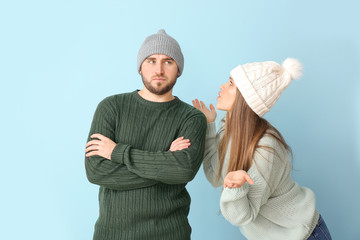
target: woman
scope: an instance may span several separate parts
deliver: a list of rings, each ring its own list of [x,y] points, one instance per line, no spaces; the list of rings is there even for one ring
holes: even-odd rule
[[[287,58],[282,65],[271,61],[240,65],[231,71],[230,80],[221,86],[218,99],[217,109],[227,111],[223,127],[216,135],[215,124],[216,113],[214,107],[210,104],[210,111],[202,101],[194,100],[192,104],[206,115],[208,123],[205,157],[203,165],[206,177],[213,186],[217,187],[222,185],[223,189],[220,200],[220,208],[223,215],[233,225],[239,226],[243,235],[249,239],[273,239],[277,240],[286,239],[332,239],[325,223],[315,208],[315,196],[311,190],[300,186],[292,180],[290,174],[291,166],[289,158],[291,150],[280,133],[262,117],[269,111],[292,80],[301,77],[302,65],[297,59]]]

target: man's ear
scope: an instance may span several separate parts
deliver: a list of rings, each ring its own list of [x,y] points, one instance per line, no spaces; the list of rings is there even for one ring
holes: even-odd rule
[[[178,72],[177,76],[178,74],[178,78],[180,76],[180,72]]]

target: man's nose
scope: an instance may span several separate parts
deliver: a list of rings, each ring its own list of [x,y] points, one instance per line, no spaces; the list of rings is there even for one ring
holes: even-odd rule
[[[164,68],[162,63],[156,63],[155,70],[156,74],[162,75],[164,72]]]

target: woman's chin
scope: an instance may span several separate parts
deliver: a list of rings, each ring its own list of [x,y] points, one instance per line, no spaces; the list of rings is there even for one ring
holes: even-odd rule
[[[225,106],[218,102],[215,107],[216,107],[216,109],[223,111],[230,111],[230,108],[227,106]]]
[[[216,109],[224,111],[227,111],[223,109],[221,105],[222,104],[217,103],[215,107],[216,107]]]

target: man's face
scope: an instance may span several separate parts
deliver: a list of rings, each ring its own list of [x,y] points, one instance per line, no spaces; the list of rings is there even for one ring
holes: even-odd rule
[[[160,54],[154,54],[145,59],[141,66],[141,70],[140,72],[145,87],[152,93],[158,95],[162,95],[168,92],[172,89],[176,82],[176,80],[179,75],[178,71],[178,67],[176,63],[173,59],[166,55]]]

